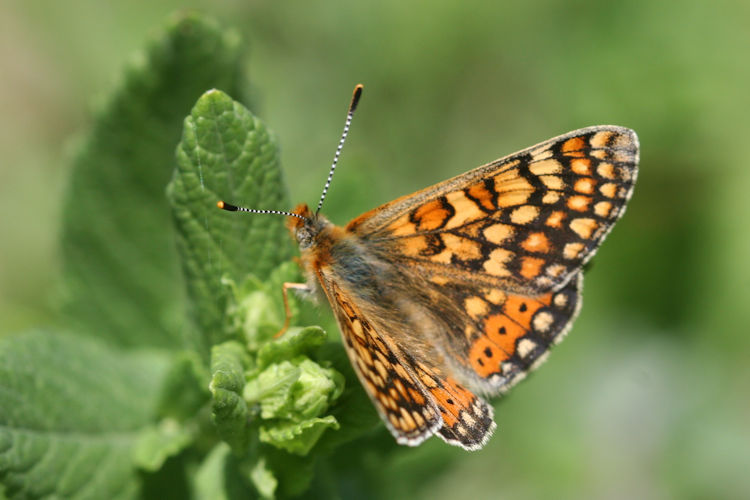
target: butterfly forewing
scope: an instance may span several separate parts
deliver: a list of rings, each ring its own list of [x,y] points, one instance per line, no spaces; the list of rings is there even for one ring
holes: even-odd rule
[[[638,155],[637,137],[631,130],[619,127],[601,126],[578,130],[547,141],[366,213],[350,223],[348,229],[383,249],[390,258],[414,269],[436,272],[443,268],[448,272],[476,282],[481,281],[521,293],[535,294],[563,285],[593,254],[614,223],[622,214],[636,178]]]

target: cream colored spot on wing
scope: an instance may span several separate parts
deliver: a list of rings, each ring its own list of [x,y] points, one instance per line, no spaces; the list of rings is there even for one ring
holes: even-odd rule
[[[534,341],[529,339],[525,338],[519,341],[518,346],[518,353],[521,358],[527,357],[533,350],[537,345]]]
[[[566,306],[568,302],[568,300],[567,295],[563,294],[564,293],[560,293],[556,295],[555,294],[553,301],[556,307],[562,308]]]
[[[614,168],[614,166],[610,163],[603,162],[598,165],[597,170],[597,174],[602,177],[609,179],[616,179],[616,174]]]
[[[480,209],[475,202],[466,197],[462,189],[448,194],[446,198],[449,204],[454,208],[455,212],[453,216],[448,221],[445,226],[446,229],[449,229],[461,226],[469,222],[485,217],[485,213]]]
[[[360,321],[356,320],[355,320],[351,322],[351,327],[352,331],[355,335],[355,336],[361,340],[365,340],[365,337],[362,326]]]
[[[599,189],[601,193],[605,196],[609,198],[615,198],[617,191],[617,185],[613,183],[606,183],[601,185]]]
[[[602,131],[593,135],[590,139],[590,143],[591,147],[599,149],[603,148],[608,147],[607,145],[614,132],[610,131]]]
[[[373,395],[378,393],[378,391],[374,384],[368,379],[367,378],[363,378],[363,380],[368,390],[368,393]]]
[[[512,169],[506,166],[504,171],[498,174],[494,177],[495,189],[496,192],[501,194],[508,191],[532,191],[533,189],[532,185],[525,178],[521,177],[516,169]]]
[[[416,427],[416,423],[409,412],[406,409],[402,407],[400,410],[401,415],[405,424],[405,428],[409,429],[413,429]]]
[[[534,316],[533,321],[533,326],[535,330],[543,333],[548,331],[552,325],[554,321],[554,317],[550,312],[546,311],[540,311]]]
[[[492,289],[484,296],[487,301],[495,305],[499,305],[505,302],[507,298],[506,294],[500,290],[496,289]]]
[[[592,150],[590,154],[593,157],[599,159],[606,159],[608,154],[607,151],[603,150]]]
[[[509,190],[505,192],[498,195],[497,204],[498,207],[508,207],[521,205],[526,203],[532,190],[526,191],[521,191]]]
[[[512,226],[501,224],[496,224],[489,226],[483,230],[484,235],[487,240],[497,245],[501,244],[504,241],[513,236],[514,230]]]
[[[566,217],[566,213],[562,211],[555,211],[550,214],[545,222],[546,226],[557,228],[561,228],[562,222]]]
[[[535,279],[536,285],[540,288],[548,288],[552,286],[554,282],[549,278],[546,276],[539,276]]]
[[[416,257],[421,255],[429,247],[427,238],[420,236],[403,239],[401,243],[401,248],[404,254],[408,256]]]
[[[442,236],[447,252],[451,253],[459,259],[464,261],[477,259],[482,257],[481,247],[480,243],[470,239],[461,237],[451,233],[444,233]]]
[[[357,351],[358,355],[363,361],[366,364],[372,364],[373,360],[372,356],[367,348],[362,344],[358,342],[354,344]]]
[[[571,160],[570,165],[573,172],[580,175],[590,175],[591,171],[591,161],[586,158],[576,158]]]
[[[570,222],[570,228],[579,236],[584,239],[588,239],[592,237],[593,232],[597,229],[599,225],[596,220],[589,218],[576,218]]]
[[[553,192],[548,192],[543,196],[542,201],[543,203],[548,204],[553,204],[557,202],[560,198],[560,193],[551,191]]]
[[[483,267],[486,272],[495,276],[507,276],[511,274],[504,264],[513,257],[513,253],[504,249],[498,248],[491,252],[488,259],[484,262]]]
[[[580,195],[576,195],[569,198],[567,202],[568,208],[572,210],[582,212],[587,210],[589,205],[592,200],[590,197]]]
[[[464,423],[470,427],[472,427],[476,424],[476,420],[472,417],[470,413],[463,411],[460,416],[461,419]]]
[[[449,249],[446,249],[438,254],[429,257],[430,261],[438,263],[447,264],[452,264],[453,251]],[[444,236],[448,234],[447,232]]]
[[[409,397],[408,396],[406,389],[400,379],[395,379],[394,384],[399,393],[405,398]]]
[[[445,276],[439,275],[434,275],[429,278],[429,281],[435,284],[440,286],[445,285],[448,281],[448,280]]]
[[[408,215],[401,217],[392,223],[389,228],[393,236],[408,236],[412,235],[417,232],[415,224],[409,221]]]
[[[416,423],[419,428],[421,428],[424,426],[425,422],[424,418],[418,412],[414,411],[413,413],[412,411],[412,416]]]
[[[558,176],[549,175],[539,176],[540,179],[548,189],[559,190],[564,189],[564,183],[562,177]]]
[[[601,201],[596,203],[594,207],[594,213],[601,217],[605,217],[609,216],[612,208],[612,203],[605,201]]]
[[[390,396],[394,401],[399,399],[399,395],[396,389],[394,388],[390,388],[389,391],[388,390]]]
[[[570,243],[566,244],[563,250],[563,256],[567,259],[577,259],[585,247],[583,243],[575,243]]]
[[[398,418],[393,414],[388,414],[388,417],[391,424],[394,428],[399,429],[401,428]]]
[[[533,149],[528,153],[533,159],[534,162],[539,162],[547,159],[552,157],[552,153],[551,149],[547,146],[542,147]]]
[[[548,266],[546,270],[546,274],[553,277],[557,277],[563,274],[566,269],[566,267],[560,264],[553,264]]]
[[[538,176],[560,174],[562,171],[562,166],[557,160],[547,159],[549,160],[536,161],[529,166],[530,172]]]
[[[464,300],[464,307],[466,311],[472,318],[477,319],[482,317],[489,313],[489,305],[482,298],[475,296],[469,297]]]
[[[592,194],[594,190],[595,183],[593,179],[589,177],[585,177],[580,179],[575,183],[574,188],[576,191],[585,194]]]
[[[539,208],[531,205],[524,205],[513,210],[510,215],[510,220],[515,224],[526,224],[534,220],[539,214]]]
[[[408,380],[411,378],[410,376],[403,367],[403,366],[399,364],[396,364],[392,366],[392,367],[396,372],[399,377],[403,379]]]

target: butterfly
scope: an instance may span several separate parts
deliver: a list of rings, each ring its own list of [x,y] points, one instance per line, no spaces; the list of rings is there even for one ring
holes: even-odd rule
[[[325,296],[333,309],[350,362],[387,428],[400,444],[415,446],[436,434],[449,443],[471,451],[483,447],[495,429],[493,409],[484,397],[504,393],[544,361],[551,347],[563,339],[581,307],[582,269],[624,211],[636,180],[640,146],[634,130],[616,126],[595,126],[569,132],[368,211],[340,228],[319,214],[363,88],[356,86],[340,142],[316,212],[303,203],[290,212],[246,209],[220,201],[217,205],[225,210],[287,215],[290,230],[299,247],[307,284],[284,284],[284,298],[288,287],[316,291]]]

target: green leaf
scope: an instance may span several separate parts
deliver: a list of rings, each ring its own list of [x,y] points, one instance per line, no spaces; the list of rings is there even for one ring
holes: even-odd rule
[[[307,454],[321,436],[326,428],[338,429],[339,425],[335,417],[330,415],[320,418],[343,392],[344,382],[343,376],[331,368],[325,368],[302,354],[293,358],[271,364],[248,380],[243,395],[248,404],[260,407],[260,441],[292,453],[303,455]],[[319,339],[318,328],[306,328],[293,338]],[[287,346],[304,345],[304,341],[288,341]],[[300,335],[307,330],[308,335]],[[290,352],[282,349],[278,352]]]
[[[143,431],[137,440],[134,451],[134,462],[138,467],[147,471],[158,471],[162,466],[168,457],[174,456],[188,446],[193,441],[193,434],[174,419],[164,419],[159,425],[155,425]]]
[[[184,421],[194,418],[198,413],[211,399],[209,384],[211,376],[208,370],[203,364],[197,353],[190,351],[183,351],[176,355],[165,379],[161,394],[161,399],[159,407],[159,414],[164,417],[170,417],[180,421]]]
[[[168,368],[168,360],[156,354],[123,353],[94,340],[46,332],[36,332],[0,340],[0,480],[9,498],[135,498],[141,485],[133,459],[134,448],[143,431],[149,428],[156,417],[160,388]]]
[[[299,455],[306,455],[319,439],[324,431],[328,428],[338,429],[339,425],[335,418],[330,415],[322,418],[312,418],[298,422],[288,421],[279,423],[269,426],[261,426],[260,433],[260,441]]]
[[[218,443],[210,452],[192,476],[193,480],[193,493],[195,500],[242,500],[255,498],[254,491],[248,482],[244,480],[245,475],[232,452],[231,448],[225,443]]]
[[[265,458],[261,457],[252,467],[249,474],[251,480],[256,489],[260,494],[262,498],[266,498],[271,499],[275,497],[275,493],[278,486],[278,481],[271,470],[268,467]]]
[[[271,342],[284,324],[283,282],[300,282],[300,268],[295,262],[287,261],[280,265],[271,272],[267,280],[261,281],[252,275],[248,276],[239,288],[230,278],[224,278],[222,282],[231,292],[228,296],[229,302],[227,306],[226,325],[227,333],[244,339],[250,352],[257,352],[262,346]],[[295,300],[291,299],[288,303],[292,319],[296,317],[298,310]]]
[[[62,235],[62,247],[64,274],[63,307],[78,329],[121,345],[134,346],[195,346],[199,339],[185,339],[185,330],[180,327],[184,310],[184,288],[177,258],[169,211],[164,189],[173,172],[174,146],[179,140],[184,112],[205,89],[219,87],[238,95],[243,93],[240,41],[235,32],[224,32],[217,25],[194,14],[184,14],[174,19],[129,66],[116,90],[97,112],[92,128],[75,155],[73,170],[65,201]]]
[[[248,355],[244,347],[239,342],[229,341],[212,348],[211,363],[212,379],[209,387],[213,397],[213,416],[219,434],[232,448],[237,454],[244,454],[247,450],[251,439],[247,423],[249,414],[247,405],[242,395],[245,384],[245,373],[250,363]]]
[[[243,392],[244,399],[250,404],[256,404],[260,406],[260,416],[264,419],[270,419],[278,417],[288,417],[293,404],[292,393],[293,386],[297,381],[301,372],[300,368],[287,360],[280,363],[271,365],[247,383]]]
[[[286,359],[290,359],[302,353],[309,352],[315,348],[324,344],[327,338],[326,332],[322,328],[315,326],[303,328],[291,328],[280,338],[275,341],[266,344],[258,351],[258,364],[260,368],[265,368],[272,362]]]
[[[285,218],[278,216],[229,213],[218,209],[215,204],[221,199],[255,208],[287,209],[289,205],[279,166],[277,146],[262,123],[240,104],[219,90],[213,90],[202,95],[185,121],[182,139],[177,150],[177,169],[168,190],[178,234],[178,244],[186,277],[192,312],[205,336],[207,344],[214,344],[227,339],[223,334],[229,291],[222,283],[222,278],[227,278],[241,284],[249,273],[263,280],[280,263],[288,259],[291,253],[291,244],[284,226]]]

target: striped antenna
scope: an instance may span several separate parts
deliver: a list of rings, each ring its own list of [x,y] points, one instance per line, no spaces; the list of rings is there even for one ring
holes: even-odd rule
[[[298,218],[305,221],[309,222],[309,219],[305,217],[298,214],[284,211],[270,210],[263,210],[251,209],[240,207],[227,203],[223,201],[217,201],[217,207],[224,210],[229,211],[235,211],[251,213],[258,214],[271,214],[289,216]]]
[[[319,213],[331,183],[335,168],[337,164],[352,121],[353,115],[359,101],[362,92],[363,86],[362,84],[357,84],[354,90],[352,99],[348,111],[343,132],[340,141],[336,150],[332,165],[315,214]]]

